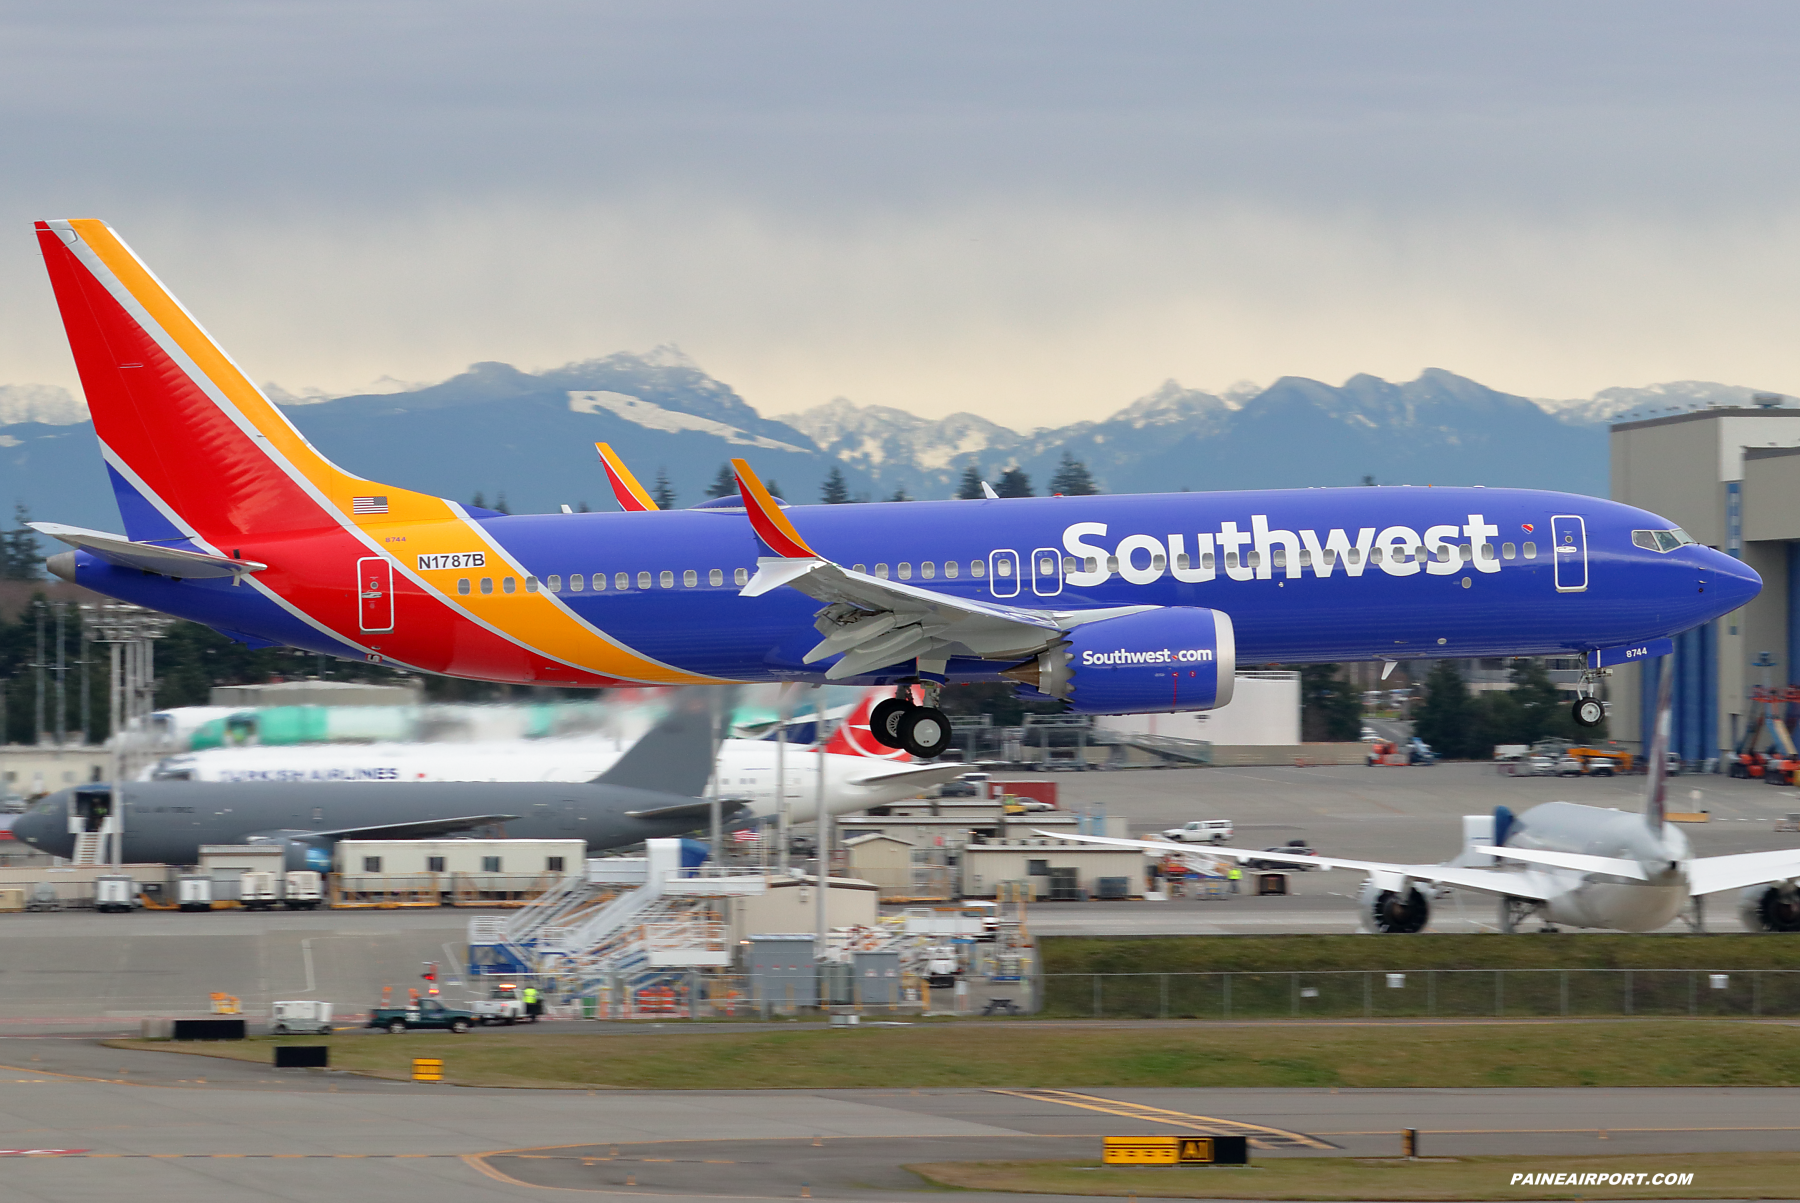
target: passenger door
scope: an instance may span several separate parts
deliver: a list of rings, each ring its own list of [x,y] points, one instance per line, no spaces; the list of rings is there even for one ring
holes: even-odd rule
[[[1558,592],[1571,592],[1586,591],[1588,580],[1588,572],[1584,518],[1572,515],[1559,515],[1552,518],[1552,547],[1555,587]]]
[[[1039,596],[1054,596],[1060,594],[1063,587],[1062,564],[1062,552],[1055,548],[1037,548],[1031,554],[1032,580],[1034,593]]]
[[[376,633],[392,631],[394,627],[394,610],[391,562],[383,557],[364,557],[357,561],[360,628],[363,632]]]
[[[1010,548],[991,551],[989,559],[989,582],[991,595],[997,598],[1016,597],[1020,591],[1020,568],[1018,553]]]

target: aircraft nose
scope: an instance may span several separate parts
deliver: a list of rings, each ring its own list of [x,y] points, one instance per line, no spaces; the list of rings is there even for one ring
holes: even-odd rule
[[[33,810],[18,816],[12,825],[11,831],[14,838],[41,850],[43,837],[48,834],[51,824],[51,816]]]
[[[1703,589],[1713,598],[1710,608],[1722,613],[1737,609],[1754,599],[1760,592],[1763,586],[1762,578],[1753,568],[1732,556],[1707,548],[1704,557]]]

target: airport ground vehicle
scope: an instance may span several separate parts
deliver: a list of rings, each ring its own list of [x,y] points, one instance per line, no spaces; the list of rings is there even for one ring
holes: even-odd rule
[[[285,890],[282,902],[287,909],[318,909],[323,899],[322,878],[320,873],[310,870],[292,870],[285,873]]]
[[[459,1034],[467,1032],[476,1022],[476,1017],[471,1011],[448,1007],[438,999],[426,998],[406,1007],[377,1007],[371,1009],[366,1027],[384,1029],[391,1034],[399,1034],[410,1029],[443,1029]]]
[[[1283,854],[1283,860],[1247,860],[1243,862],[1245,867],[1254,870],[1308,871],[1316,866],[1285,859],[1294,856],[1317,856],[1316,851],[1303,840],[1290,840],[1285,845],[1268,847],[1266,852]]]
[[[111,914],[127,912],[139,905],[136,882],[128,876],[118,875],[108,875],[95,878],[94,885],[95,910]]]
[[[499,982],[494,985],[489,998],[475,1000],[469,1003],[468,1008],[478,1022],[484,1025],[497,1024],[513,1025],[526,1018],[526,1005],[516,984],[512,982]]]
[[[1217,820],[1195,820],[1176,828],[1166,829],[1162,837],[1176,842],[1221,844],[1230,841],[1234,836],[1234,829],[1231,819]]]
[[[296,1033],[323,1033],[331,1031],[333,1003],[311,1000],[273,1001],[271,1005],[270,1033],[278,1035]]]
[[[274,872],[245,872],[240,878],[239,895],[240,906],[248,910],[263,910],[275,908],[279,901]]]

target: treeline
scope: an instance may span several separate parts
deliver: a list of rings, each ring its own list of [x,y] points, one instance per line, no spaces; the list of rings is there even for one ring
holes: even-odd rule
[[[1515,659],[1509,677],[1514,688],[1472,694],[1454,661],[1439,661],[1425,681],[1424,695],[1413,713],[1415,734],[1442,757],[1450,759],[1489,759],[1496,744],[1529,744],[1552,736],[1582,742],[1608,739],[1605,723],[1594,729],[1575,724],[1569,701],[1562,696],[1539,660]]]

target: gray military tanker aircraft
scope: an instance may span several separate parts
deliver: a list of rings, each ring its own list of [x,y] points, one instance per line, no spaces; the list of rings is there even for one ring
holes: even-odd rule
[[[340,839],[423,839],[499,826],[512,838],[584,838],[593,852],[691,832],[708,823],[711,802],[697,797],[711,774],[715,741],[704,705],[678,705],[606,772],[587,783],[222,783],[175,781],[128,782],[119,786],[124,808],[122,860],[128,863],[195,864],[203,844],[275,843],[285,847],[287,869],[330,870],[333,845]],[[98,784],[62,790],[40,801],[13,823],[14,837],[52,855],[72,857],[79,834],[97,830],[115,803],[111,785]],[[722,817],[728,821],[748,806],[741,799],[720,802]]]

